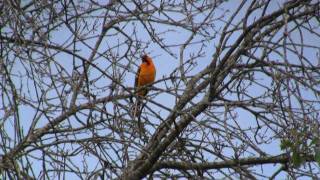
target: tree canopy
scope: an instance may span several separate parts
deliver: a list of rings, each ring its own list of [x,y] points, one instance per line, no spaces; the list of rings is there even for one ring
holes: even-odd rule
[[[188,0],[111,0],[107,1],[91,0],[75,1],[71,0],[29,1],[3,0],[0,4],[0,170],[3,179],[139,179],[143,178],[246,179],[320,177],[320,147],[320,54],[320,2],[316,0],[294,0],[290,1],[262,0],[239,1],[213,0],[196,1]],[[134,101],[140,98],[135,94],[134,81],[135,75],[144,53],[153,58],[157,70],[156,81],[150,86],[148,95],[140,99],[143,103],[140,117],[132,116]],[[139,132],[138,121],[142,123],[144,133]]]

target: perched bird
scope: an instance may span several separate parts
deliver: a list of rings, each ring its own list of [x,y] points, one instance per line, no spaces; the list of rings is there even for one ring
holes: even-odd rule
[[[156,73],[156,69],[153,63],[152,58],[145,54],[145,55],[142,56],[142,62],[136,74],[135,81],[136,94],[138,97],[135,103],[134,110],[134,117],[138,117],[138,123],[140,129],[141,127],[140,118],[141,104],[142,100],[139,98],[146,96],[148,92],[148,88],[147,86],[153,83],[155,79]]]
[[[142,63],[139,68],[136,74],[135,81],[135,87],[137,90],[137,95],[140,96],[144,97],[148,93],[148,89],[144,86],[146,86],[153,83],[155,79],[156,71],[155,67],[151,58],[147,55],[143,55],[142,58]]]

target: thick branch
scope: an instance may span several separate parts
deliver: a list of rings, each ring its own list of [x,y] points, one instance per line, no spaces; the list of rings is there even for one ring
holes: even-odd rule
[[[162,162],[156,163],[151,170],[151,172],[157,171],[162,169],[166,169],[187,170],[202,170],[215,169],[232,168],[237,166],[241,166],[271,164],[283,164],[287,163],[291,161],[291,157],[290,156],[286,154],[276,156],[256,157],[245,158],[237,160],[230,160],[219,162],[201,163],[179,162],[172,161]],[[315,159],[313,155],[309,155],[305,156],[307,162],[315,161]]]

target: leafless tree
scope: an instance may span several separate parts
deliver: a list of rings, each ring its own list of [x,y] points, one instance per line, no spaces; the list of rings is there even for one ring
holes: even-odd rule
[[[1,0],[0,5],[0,137],[0,170],[2,179],[131,179],[152,178],[229,179],[246,179],[320,177],[320,132],[319,128],[320,118],[320,27],[319,0],[296,0],[288,1],[266,0],[205,0],[201,1],[185,0],[85,0],[81,1],[61,0]],[[140,119],[144,128],[143,136],[139,136],[137,118],[132,116],[133,101],[137,98],[133,85],[135,73],[140,63],[140,56],[146,53],[152,57],[157,67],[157,77],[143,101],[143,107]]]

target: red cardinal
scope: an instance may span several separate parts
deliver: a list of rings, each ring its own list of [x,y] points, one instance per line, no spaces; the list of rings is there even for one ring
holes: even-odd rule
[[[143,55],[142,58],[142,62],[136,74],[135,81],[136,95],[138,95],[138,97],[135,104],[134,111],[134,117],[138,117],[138,124],[141,131],[140,114],[141,113],[137,113],[140,111],[141,102],[141,98],[140,100],[139,97],[143,97],[147,95],[148,91],[148,87],[146,87],[154,82],[156,74],[156,69],[151,58],[147,55]]]
[[[139,68],[136,74],[135,83],[135,87],[137,90],[137,95],[140,96],[144,97],[148,92],[148,89],[145,87],[143,87],[153,83],[155,79],[156,71],[155,67],[151,58],[147,55],[143,55],[142,58],[142,63]]]

